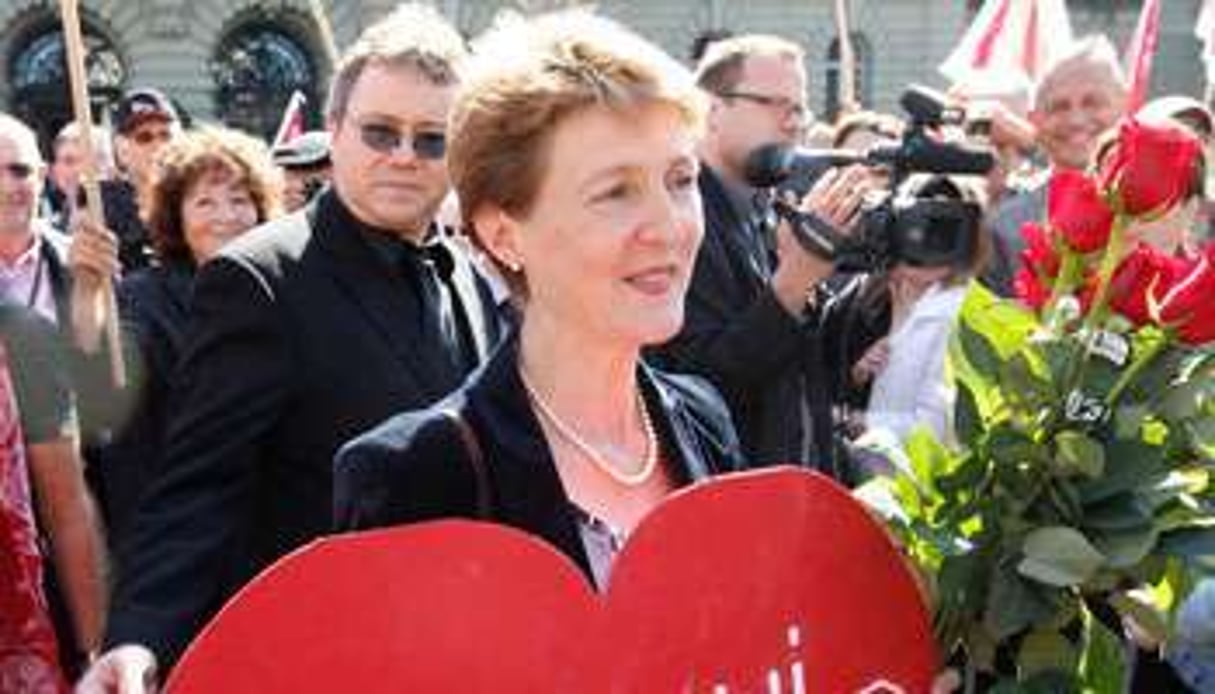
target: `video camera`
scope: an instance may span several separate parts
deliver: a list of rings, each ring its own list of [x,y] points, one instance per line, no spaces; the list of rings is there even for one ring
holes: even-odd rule
[[[771,188],[775,193],[774,210],[789,222],[799,243],[807,250],[835,263],[841,271],[879,271],[899,262],[921,267],[966,266],[979,241],[981,209],[976,202],[966,200],[955,185],[944,186],[935,181],[905,191],[903,183],[911,173],[985,175],[996,163],[991,151],[945,142],[933,137],[930,131],[945,125],[962,125],[966,116],[961,110],[947,107],[942,97],[930,89],[912,85],[899,100],[908,117],[903,136],[897,144],[876,146],[863,153],[840,150],[817,150],[781,145],[764,145],[749,155],[744,173],[749,184],[757,188]],[[856,235],[842,234],[828,222],[781,200],[789,190],[800,200],[827,169],[855,164],[879,168],[890,171],[891,187],[879,199],[865,203]]]

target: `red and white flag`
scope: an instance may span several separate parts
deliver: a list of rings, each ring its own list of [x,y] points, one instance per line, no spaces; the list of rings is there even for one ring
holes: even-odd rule
[[[306,131],[305,112],[306,98],[302,92],[295,90],[288,101],[272,144],[272,148],[286,144]]]
[[[990,75],[1020,75],[1032,82],[1072,43],[1073,35],[1070,19],[1064,0],[986,0],[954,50],[940,66],[939,71],[956,85],[964,86],[976,82],[990,82]]]
[[[1127,107],[1127,113],[1135,113],[1145,102],[1150,89],[1152,65],[1159,39],[1161,0],[1145,0],[1135,31],[1126,50],[1125,64],[1129,85]]]

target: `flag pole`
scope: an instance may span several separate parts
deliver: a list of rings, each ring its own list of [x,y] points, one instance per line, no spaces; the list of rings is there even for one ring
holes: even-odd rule
[[[81,173],[86,202],[85,212],[95,224],[104,226],[104,214],[98,176],[85,68],[85,52],[78,9],[78,0],[61,0],[60,7],[64,35],[65,55],[68,70],[74,116],[84,151],[84,162]],[[112,380],[118,388],[126,387],[127,375],[120,341],[118,314],[112,278],[103,278],[102,299],[104,303],[104,326],[109,355]]]
[[[838,65],[839,115],[846,115],[856,111],[858,107],[856,96],[855,69],[856,60],[851,35],[848,8],[848,0],[835,0],[834,5],[835,20],[838,39],[839,53]]]

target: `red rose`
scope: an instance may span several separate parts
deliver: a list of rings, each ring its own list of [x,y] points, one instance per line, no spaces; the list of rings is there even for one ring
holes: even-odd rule
[[[1205,344],[1215,340],[1215,287],[1215,245],[1210,245],[1204,252],[1192,269],[1167,292],[1160,301],[1160,317],[1162,322],[1176,328],[1182,341],[1191,344]]]
[[[1070,247],[1079,253],[1090,253],[1104,247],[1108,241],[1113,218],[1113,213],[1104,202],[1094,181],[1082,173],[1074,170],[1058,170],[1052,174],[1048,187],[1048,217],[1051,226],[1060,233]]]
[[[1026,305],[1036,311],[1040,311],[1049,301],[1051,294],[1050,288],[1044,285],[1036,273],[1028,268],[1021,268],[1015,275],[1013,281],[1013,290],[1016,297]]]
[[[1120,263],[1111,280],[1109,292],[1111,308],[1127,318],[1137,327],[1153,322],[1150,306],[1152,302],[1167,294],[1193,267],[1193,263],[1162,252],[1149,244],[1138,243],[1131,253]]]
[[[1122,209],[1127,215],[1138,216],[1159,213],[1176,204],[1187,196],[1193,183],[1197,164],[1202,154],[1201,144],[1195,136],[1177,124],[1145,124],[1133,119],[1122,122],[1116,147],[1101,165],[1099,175],[1102,188],[1121,202]]]
[[[1052,278],[1058,275],[1060,267],[1060,257],[1048,233],[1039,225],[1033,222],[1028,222],[1020,228],[1020,235],[1026,244],[1020,255],[1024,266],[1036,272],[1039,276]]]

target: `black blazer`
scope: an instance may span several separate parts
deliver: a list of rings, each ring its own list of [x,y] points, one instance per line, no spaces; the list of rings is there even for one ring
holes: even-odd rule
[[[192,263],[178,261],[141,269],[127,276],[117,287],[117,299],[122,322],[128,385],[123,389],[109,388],[103,406],[93,408],[92,425],[109,433],[104,440],[90,449],[91,478],[104,514],[110,548],[123,545],[140,496],[160,470],[169,409],[172,375],[184,349],[188,310],[195,270]],[[94,359],[93,369],[108,370],[108,359]]]
[[[455,411],[465,420],[479,441],[488,478],[491,519],[542,537],[575,562],[590,580],[591,572],[570,500],[563,489],[551,454],[519,376],[517,365],[517,338],[504,343],[488,364],[453,395],[428,409],[399,415],[343,447],[335,462],[334,517],[337,530],[365,529],[447,517],[480,518],[477,479],[469,451],[457,426],[443,411]],[[642,365],[639,374],[643,395],[651,411],[663,454],[678,485],[686,485],[718,473],[739,469],[741,461],[736,437],[723,402],[710,385],[695,377],[675,376]]]
[[[426,356],[437,351],[416,348],[435,336],[419,333],[414,284],[382,259],[359,231],[361,227],[330,190],[304,211],[269,223],[238,238],[197,272],[182,357],[175,375],[162,475],[142,498],[122,560],[106,643],[136,642],[150,646],[164,663],[171,663],[201,625],[232,592],[266,564],[329,530],[332,524],[332,457],[341,444],[396,412],[426,406],[456,389],[463,377],[449,365],[430,364]],[[465,313],[478,357],[487,353],[496,338],[496,321],[488,289],[458,253],[454,269],[455,302]]]

